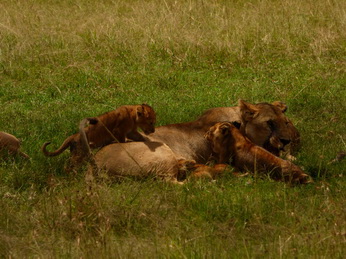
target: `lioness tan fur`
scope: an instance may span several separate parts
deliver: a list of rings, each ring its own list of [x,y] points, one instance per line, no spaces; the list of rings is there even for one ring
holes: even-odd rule
[[[249,171],[253,173],[258,172],[270,172],[271,178],[278,180],[282,180],[293,183],[307,183],[309,179],[308,175],[301,170],[300,168],[289,161],[284,160],[274,155],[261,147],[257,146],[241,133],[241,131],[232,124],[228,122],[220,122],[211,127],[209,131],[206,133],[205,137],[211,144],[213,150],[218,156],[218,163],[229,163],[238,170],[245,171]]]
[[[155,132],[145,137],[149,140],[165,143],[171,148],[178,158],[189,160],[194,160],[198,163],[203,164],[207,162],[212,152],[210,146],[203,136],[211,126],[218,122],[224,121],[233,122],[239,122],[242,126],[242,132],[258,145],[267,149],[272,153],[277,154],[291,142],[299,142],[299,139],[296,139],[298,132],[294,127],[292,123],[288,124],[289,120],[284,113],[288,108],[282,102],[275,102],[272,104],[267,103],[251,104],[239,99],[239,105],[235,107],[223,107],[213,108],[206,111],[196,120],[191,122],[173,124],[157,127]]]
[[[101,147],[109,144],[113,142],[118,142],[122,143],[125,142],[126,138],[136,141],[144,141],[143,137],[137,130],[138,127],[142,129],[146,135],[155,132],[156,115],[153,108],[146,104],[140,105],[129,105],[123,106],[94,118],[89,118],[90,124],[89,126],[85,128],[85,133],[89,144],[92,149]],[[49,142],[44,143],[42,147],[42,152],[47,156],[56,156],[60,154],[68,148],[70,148],[71,154],[71,163],[78,163],[85,155],[84,150],[81,146],[80,134],[79,132],[67,138],[57,150],[52,152],[47,151],[46,147],[51,143]]]
[[[20,148],[20,141],[14,136],[8,133],[4,132],[0,132],[0,151],[4,151],[10,153],[8,154],[13,155],[17,154],[25,158],[29,158],[29,156],[21,151]]]
[[[95,154],[94,159],[96,167],[96,170],[103,170],[110,176],[116,177],[122,176],[140,178],[153,176],[167,181],[177,183],[177,177],[180,169],[179,162],[175,155],[172,151],[166,144],[158,142],[129,142],[125,143],[116,143],[105,146]],[[89,168],[88,172],[89,176],[95,168]]]
[[[85,131],[85,125],[88,121],[88,119],[83,119],[79,125],[79,130],[81,143],[81,147],[85,156],[89,163],[89,167],[86,176],[86,180],[90,181],[102,171],[106,172],[107,175],[113,177],[133,177],[137,178],[152,177],[156,177],[170,182],[182,184],[182,181],[179,182],[177,178],[188,170],[191,166],[195,164],[196,161],[178,160],[175,155],[169,147],[163,143],[157,142],[136,142],[116,143],[108,145],[99,150],[95,155],[92,154]]]

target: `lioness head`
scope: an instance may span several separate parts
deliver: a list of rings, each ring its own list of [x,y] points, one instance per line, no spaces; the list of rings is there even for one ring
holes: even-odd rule
[[[300,134],[293,125],[291,121],[286,117],[284,113],[287,109],[287,106],[281,102],[273,102],[272,104],[266,103],[251,104],[239,99],[239,104],[242,122],[241,131],[254,143],[265,148],[269,151],[277,155],[292,141],[300,141],[295,138]]]
[[[137,118],[136,123],[137,121],[137,126],[141,128],[145,134],[149,134],[155,132],[156,115],[155,112],[152,107],[146,104],[141,104],[143,105],[138,106],[137,111]]]

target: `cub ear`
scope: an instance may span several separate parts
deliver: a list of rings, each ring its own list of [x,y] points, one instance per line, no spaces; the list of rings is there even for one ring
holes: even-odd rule
[[[144,115],[146,118],[150,112],[150,110],[153,110],[152,107],[145,103],[144,102],[141,106],[141,115],[138,116]]]
[[[98,121],[98,118],[94,117],[90,117],[85,119],[89,120],[88,121],[90,125],[91,124],[94,125],[98,123],[99,119]]]
[[[210,140],[212,135],[212,127],[210,128],[209,129],[204,135],[204,138],[208,140]]]
[[[284,113],[287,111],[288,106],[284,103],[280,101],[275,101],[271,104],[277,107]]]
[[[143,115],[144,109],[143,105],[139,105],[137,108],[137,116],[141,117]]]
[[[240,129],[241,125],[241,123],[237,121],[233,121],[232,124],[238,129]]]
[[[220,131],[222,135],[228,135],[230,127],[230,124],[226,123],[228,124],[224,123],[226,124],[222,124],[220,127]]]
[[[238,104],[240,108],[242,119],[246,121],[250,121],[257,116],[258,112],[258,108],[254,105],[250,103],[248,103],[242,100],[240,100],[239,99]]]

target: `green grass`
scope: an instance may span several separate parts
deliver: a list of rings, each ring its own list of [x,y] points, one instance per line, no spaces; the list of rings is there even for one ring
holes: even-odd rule
[[[54,257],[93,258],[97,256],[115,258],[159,257],[180,258],[294,258],[342,258],[346,251],[345,194],[345,161],[335,164],[328,163],[340,150],[346,150],[346,29],[346,1],[303,1],[293,0],[283,1],[158,1],[85,1],[37,1],[5,0],[0,3],[0,59],[0,130],[14,134],[23,141],[22,149],[31,156],[30,162],[17,157],[14,161],[2,161],[0,167],[0,256],[10,258],[33,257],[49,258]],[[84,117],[97,115],[124,104],[137,104],[145,102],[153,106],[158,115],[158,125],[193,120],[205,110],[212,107],[236,105],[239,98],[252,102],[281,100],[289,105],[288,115],[294,122],[302,134],[302,146],[296,162],[315,178],[315,183],[307,186],[291,187],[268,179],[238,178],[226,175],[215,182],[192,182],[182,186],[176,186],[150,179],[138,181],[128,179],[118,183],[101,181],[90,187],[84,181],[83,175],[68,175],[63,171],[68,152],[56,158],[45,158],[39,150],[44,141],[51,141],[55,147],[77,130],[78,122]]]

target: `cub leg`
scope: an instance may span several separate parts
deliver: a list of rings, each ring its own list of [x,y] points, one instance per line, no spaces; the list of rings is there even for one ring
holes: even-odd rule
[[[137,131],[133,131],[127,134],[127,138],[134,141],[145,141],[145,138]]]

